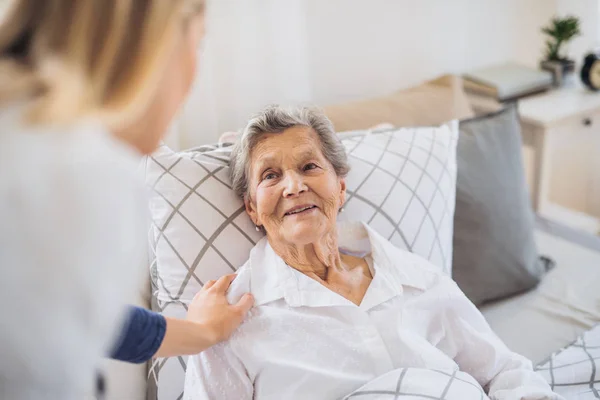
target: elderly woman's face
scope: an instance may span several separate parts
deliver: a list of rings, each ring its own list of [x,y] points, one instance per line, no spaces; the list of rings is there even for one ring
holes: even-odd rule
[[[317,241],[334,228],[338,211],[345,201],[345,181],[337,176],[333,167],[322,153],[319,138],[311,128],[298,126],[277,134],[265,134],[252,150],[249,183],[250,196],[246,200],[246,209],[256,225],[264,227],[270,239],[290,244],[303,245]]]

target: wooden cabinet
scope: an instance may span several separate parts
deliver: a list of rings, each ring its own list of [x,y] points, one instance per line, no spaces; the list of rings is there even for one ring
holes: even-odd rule
[[[571,87],[567,87],[519,100],[519,111],[521,120],[523,141],[523,155],[526,177],[535,211],[544,217],[587,232],[596,234],[600,233],[600,93],[594,93],[577,84]],[[469,95],[473,107],[478,115],[498,110],[502,106],[494,100],[473,95]]]
[[[542,216],[591,233],[598,233],[600,229],[600,94],[590,92],[578,85],[524,99],[519,102],[519,110],[522,123],[525,150],[524,155],[534,208]]]

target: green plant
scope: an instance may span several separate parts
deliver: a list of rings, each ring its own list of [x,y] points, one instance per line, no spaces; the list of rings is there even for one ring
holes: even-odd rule
[[[566,57],[561,57],[560,52],[562,45],[577,36],[581,34],[579,18],[572,16],[568,16],[563,18],[555,17],[548,26],[542,28],[542,32],[551,37],[546,42],[546,49],[545,56],[548,61],[562,61],[566,60]]]

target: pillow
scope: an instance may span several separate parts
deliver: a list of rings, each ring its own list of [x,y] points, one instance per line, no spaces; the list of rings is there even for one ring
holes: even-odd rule
[[[463,90],[461,78],[449,74],[416,87],[395,92],[389,95],[371,99],[351,102],[324,107],[324,111],[333,123],[338,132],[350,130],[368,129],[368,128],[381,123],[390,123],[397,127],[416,126],[435,126],[451,120],[470,118],[474,116],[468,98]]]
[[[521,132],[516,106],[511,106],[496,113],[461,122],[457,151],[458,175],[457,180],[456,209],[454,217],[454,247],[453,278],[471,301],[477,304],[523,292],[537,285],[546,271],[544,262],[539,259],[533,232],[534,228],[534,217],[526,184],[521,149]]]
[[[146,157],[146,183],[150,189],[150,207],[152,222],[150,233],[150,272],[152,287],[152,309],[166,316],[185,318],[187,305],[205,282],[232,272],[247,260],[250,250],[262,236],[247,217],[242,202],[232,191],[227,171],[230,149],[219,145],[207,146],[183,152],[175,152],[163,145],[150,157]],[[151,365],[148,378],[148,400],[174,400],[182,397],[185,368],[187,357],[156,358]]]
[[[344,213],[340,214],[339,220],[358,220],[365,221],[396,246],[424,257],[448,274],[452,272],[452,244],[456,175],[456,145],[458,137],[458,124],[453,122],[439,127],[424,128],[396,128],[378,131],[363,131],[343,133],[339,135],[348,152],[351,169],[346,181],[347,187],[347,200]]]
[[[545,378],[553,391],[567,399],[597,399],[599,390],[598,383],[598,370],[600,366],[600,324],[596,326],[577,338],[574,342],[553,354],[536,368],[537,372]]]
[[[236,197],[231,187],[227,171],[231,147],[227,145],[214,145],[177,153],[164,146],[146,160],[146,183],[151,187],[150,206],[153,222],[150,237],[152,253],[151,274],[153,291],[152,308],[167,316],[185,317],[187,305],[206,281],[234,271],[246,261],[253,246],[262,237],[246,214],[241,200]],[[446,273],[450,274],[452,251],[452,231],[456,169],[455,153],[458,131],[457,122],[438,127],[383,130],[373,133],[361,131],[345,133],[340,136],[349,154],[351,171],[347,179],[348,200],[340,219],[363,219],[395,244],[429,259]],[[154,359],[149,374],[149,399],[174,400],[181,397],[186,358]]]

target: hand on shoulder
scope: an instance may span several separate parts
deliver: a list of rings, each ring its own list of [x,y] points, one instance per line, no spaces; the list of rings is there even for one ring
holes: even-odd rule
[[[254,303],[253,296],[248,293],[244,294],[234,303],[230,304],[228,300],[227,291],[236,277],[235,273],[221,277],[218,281],[208,281],[201,290],[197,293],[188,309],[187,319],[203,326],[210,341],[214,344],[227,340],[242,322]]]

